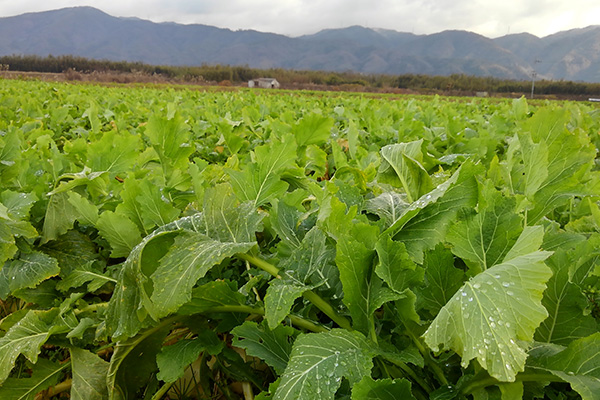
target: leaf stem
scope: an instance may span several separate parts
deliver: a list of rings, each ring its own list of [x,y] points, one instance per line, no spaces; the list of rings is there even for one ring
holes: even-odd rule
[[[429,384],[422,378],[415,373],[406,363],[402,362],[389,358],[385,357],[385,355],[381,355],[385,360],[391,363],[397,367],[402,371],[403,375],[407,376],[415,382],[427,393],[434,391]]]
[[[279,273],[279,269],[273,265],[257,257],[244,253],[238,253],[236,256],[239,258],[249,262],[254,265],[267,272],[276,278],[280,278]]]
[[[544,373],[521,373],[516,376],[516,381],[527,382],[564,382],[564,380],[552,374]],[[466,395],[483,388],[501,383],[504,383],[492,377],[487,377],[482,379],[471,382],[464,387],[460,390],[461,394]]]
[[[254,308],[249,306],[243,305],[233,306],[235,305],[227,305],[223,306],[219,306],[211,307],[203,312],[239,312],[259,315],[264,316],[265,312],[263,308]],[[287,315],[293,325],[313,332],[326,332],[329,330],[322,326],[317,325],[312,322],[300,317],[293,315]]]
[[[448,381],[442,370],[432,357],[430,351],[425,348],[419,339],[405,323],[406,331],[405,329],[406,334],[410,337],[414,344],[422,355],[426,364],[429,366],[440,383],[442,385],[448,385]]]
[[[151,400],[160,400],[171,388],[176,382],[175,380],[174,382],[166,383],[152,396]]]
[[[350,330],[353,330],[350,321],[346,318],[338,314],[330,304],[314,292],[309,290],[303,293],[303,296],[324,313],[333,321],[342,328]],[[257,257],[244,253],[240,253],[236,256],[262,269],[278,279],[281,279],[278,268],[271,264]]]
[[[108,306],[108,302],[100,302],[102,303],[97,303],[89,305],[81,309],[75,309],[74,312],[76,316],[85,312],[92,312],[96,311],[101,308],[107,307]]]

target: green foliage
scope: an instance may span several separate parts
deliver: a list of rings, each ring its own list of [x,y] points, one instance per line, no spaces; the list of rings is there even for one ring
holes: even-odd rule
[[[0,80],[0,183],[0,299],[0,397],[32,399],[45,389],[68,390],[74,399],[234,398],[239,387],[263,399],[375,399],[598,398],[598,320],[600,316],[600,177],[596,160],[600,114],[586,104],[529,104],[524,100],[493,102],[447,102],[441,98],[384,100],[339,95],[286,97],[245,91],[211,93],[191,91],[78,86]]]

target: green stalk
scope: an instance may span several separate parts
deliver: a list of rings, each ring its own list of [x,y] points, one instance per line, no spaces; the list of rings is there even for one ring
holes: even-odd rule
[[[303,296],[324,313],[333,321],[341,327],[349,330],[353,330],[350,321],[337,313],[331,305],[317,294],[310,290],[303,293]],[[271,264],[257,257],[244,253],[240,253],[236,256],[262,269],[278,279],[281,279],[278,268]]]
[[[414,344],[420,352],[423,357],[425,362],[431,369],[441,385],[448,385],[448,381],[442,370],[436,362],[432,359],[431,354],[422,344],[419,339],[410,329],[406,323],[405,325],[406,329],[405,332],[411,339]]]
[[[539,373],[521,373],[516,376],[516,381],[527,382],[565,382],[564,380],[556,376],[551,374]],[[491,377],[489,377],[471,382],[460,390],[461,394],[466,395],[470,394],[476,390],[506,382],[501,382],[496,379]]]
[[[391,358],[387,358],[385,355],[381,355],[385,360],[391,363],[399,368],[403,373],[405,375],[411,378],[414,382],[418,383],[421,388],[427,393],[429,393],[433,390],[427,382],[422,378],[415,373],[406,363],[395,360]]]
[[[265,312],[263,308],[254,308],[249,306],[243,305],[227,305],[223,306],[218,306],[212,307],[203,312],[239,312],[259,315],[264,316]],[[317,325],[307,320],[297,316],[289,315],[288,317],[293,325],[313,332],[326,332],[329,330],[327,328]]]

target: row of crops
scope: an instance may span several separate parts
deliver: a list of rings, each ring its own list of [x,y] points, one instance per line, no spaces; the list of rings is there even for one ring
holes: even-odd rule
[[[600,138],[600,109],[584,103],[527,103],[526,99],[454,101],[437,98],[366,98],[361,96],[252,91],[208,92],[0,80],[0,383],[1,399],[379,399],[600,399],[600,293],[600,176],[596,159]]]

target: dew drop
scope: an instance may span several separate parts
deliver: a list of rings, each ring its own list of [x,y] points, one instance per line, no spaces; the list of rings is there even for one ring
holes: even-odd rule
[[[493,276],[495,277],[493,278],[499,279],[501,276],[499,274],[497,274]]]
[[[508,370],[512,370],[512,366],[511,368],[510,364],[506,363],[508,364],[505,364],[506,369]]]
[[[508,322],[505,323],[505,324],[507,328],[510,328],[511,324]]]
[[[462,368],[467,368],[469,366],[469,362],[467,360],[463,360],[462,362],[461,360],[461,364]]]
[[[479,289],[481,285],[478,283],[476,283],[472,286],[476,289]]]
[[[572,371],[568,371],[568,375],[574,375],[574,372]]]
[[[489,285],[493,285],[493,282],[491,281],[486,281],[486,284]]]
[[[489,320],[492,321],[494,321],[494,318],[491,316],[489,316]]]
[[[493,322],[490,323],[491,328],[495,328],[496,326],[497,325]]]
[[[463,291],[461,291],[461,296],[465,297],[466,295],[467,297],[467,293]]]
[[[435,353],[439,352],[439,347],[437,346],[435,346],[430,349]]]
[[[504,287],[509,287],[510,285],[510,283],[508,282],[503,282],[502,285]]]
[[[512,296],[515,294],[513,292],[509,290],[510,291],[505,292],[508,294],[506,295]]]
[[[473,297],[469,297],[468,301],[471,302],[473,301]]]
[[[496,321],[498,322],[498,325],[503,326],[504,324],[505,323],[501,320]]]

